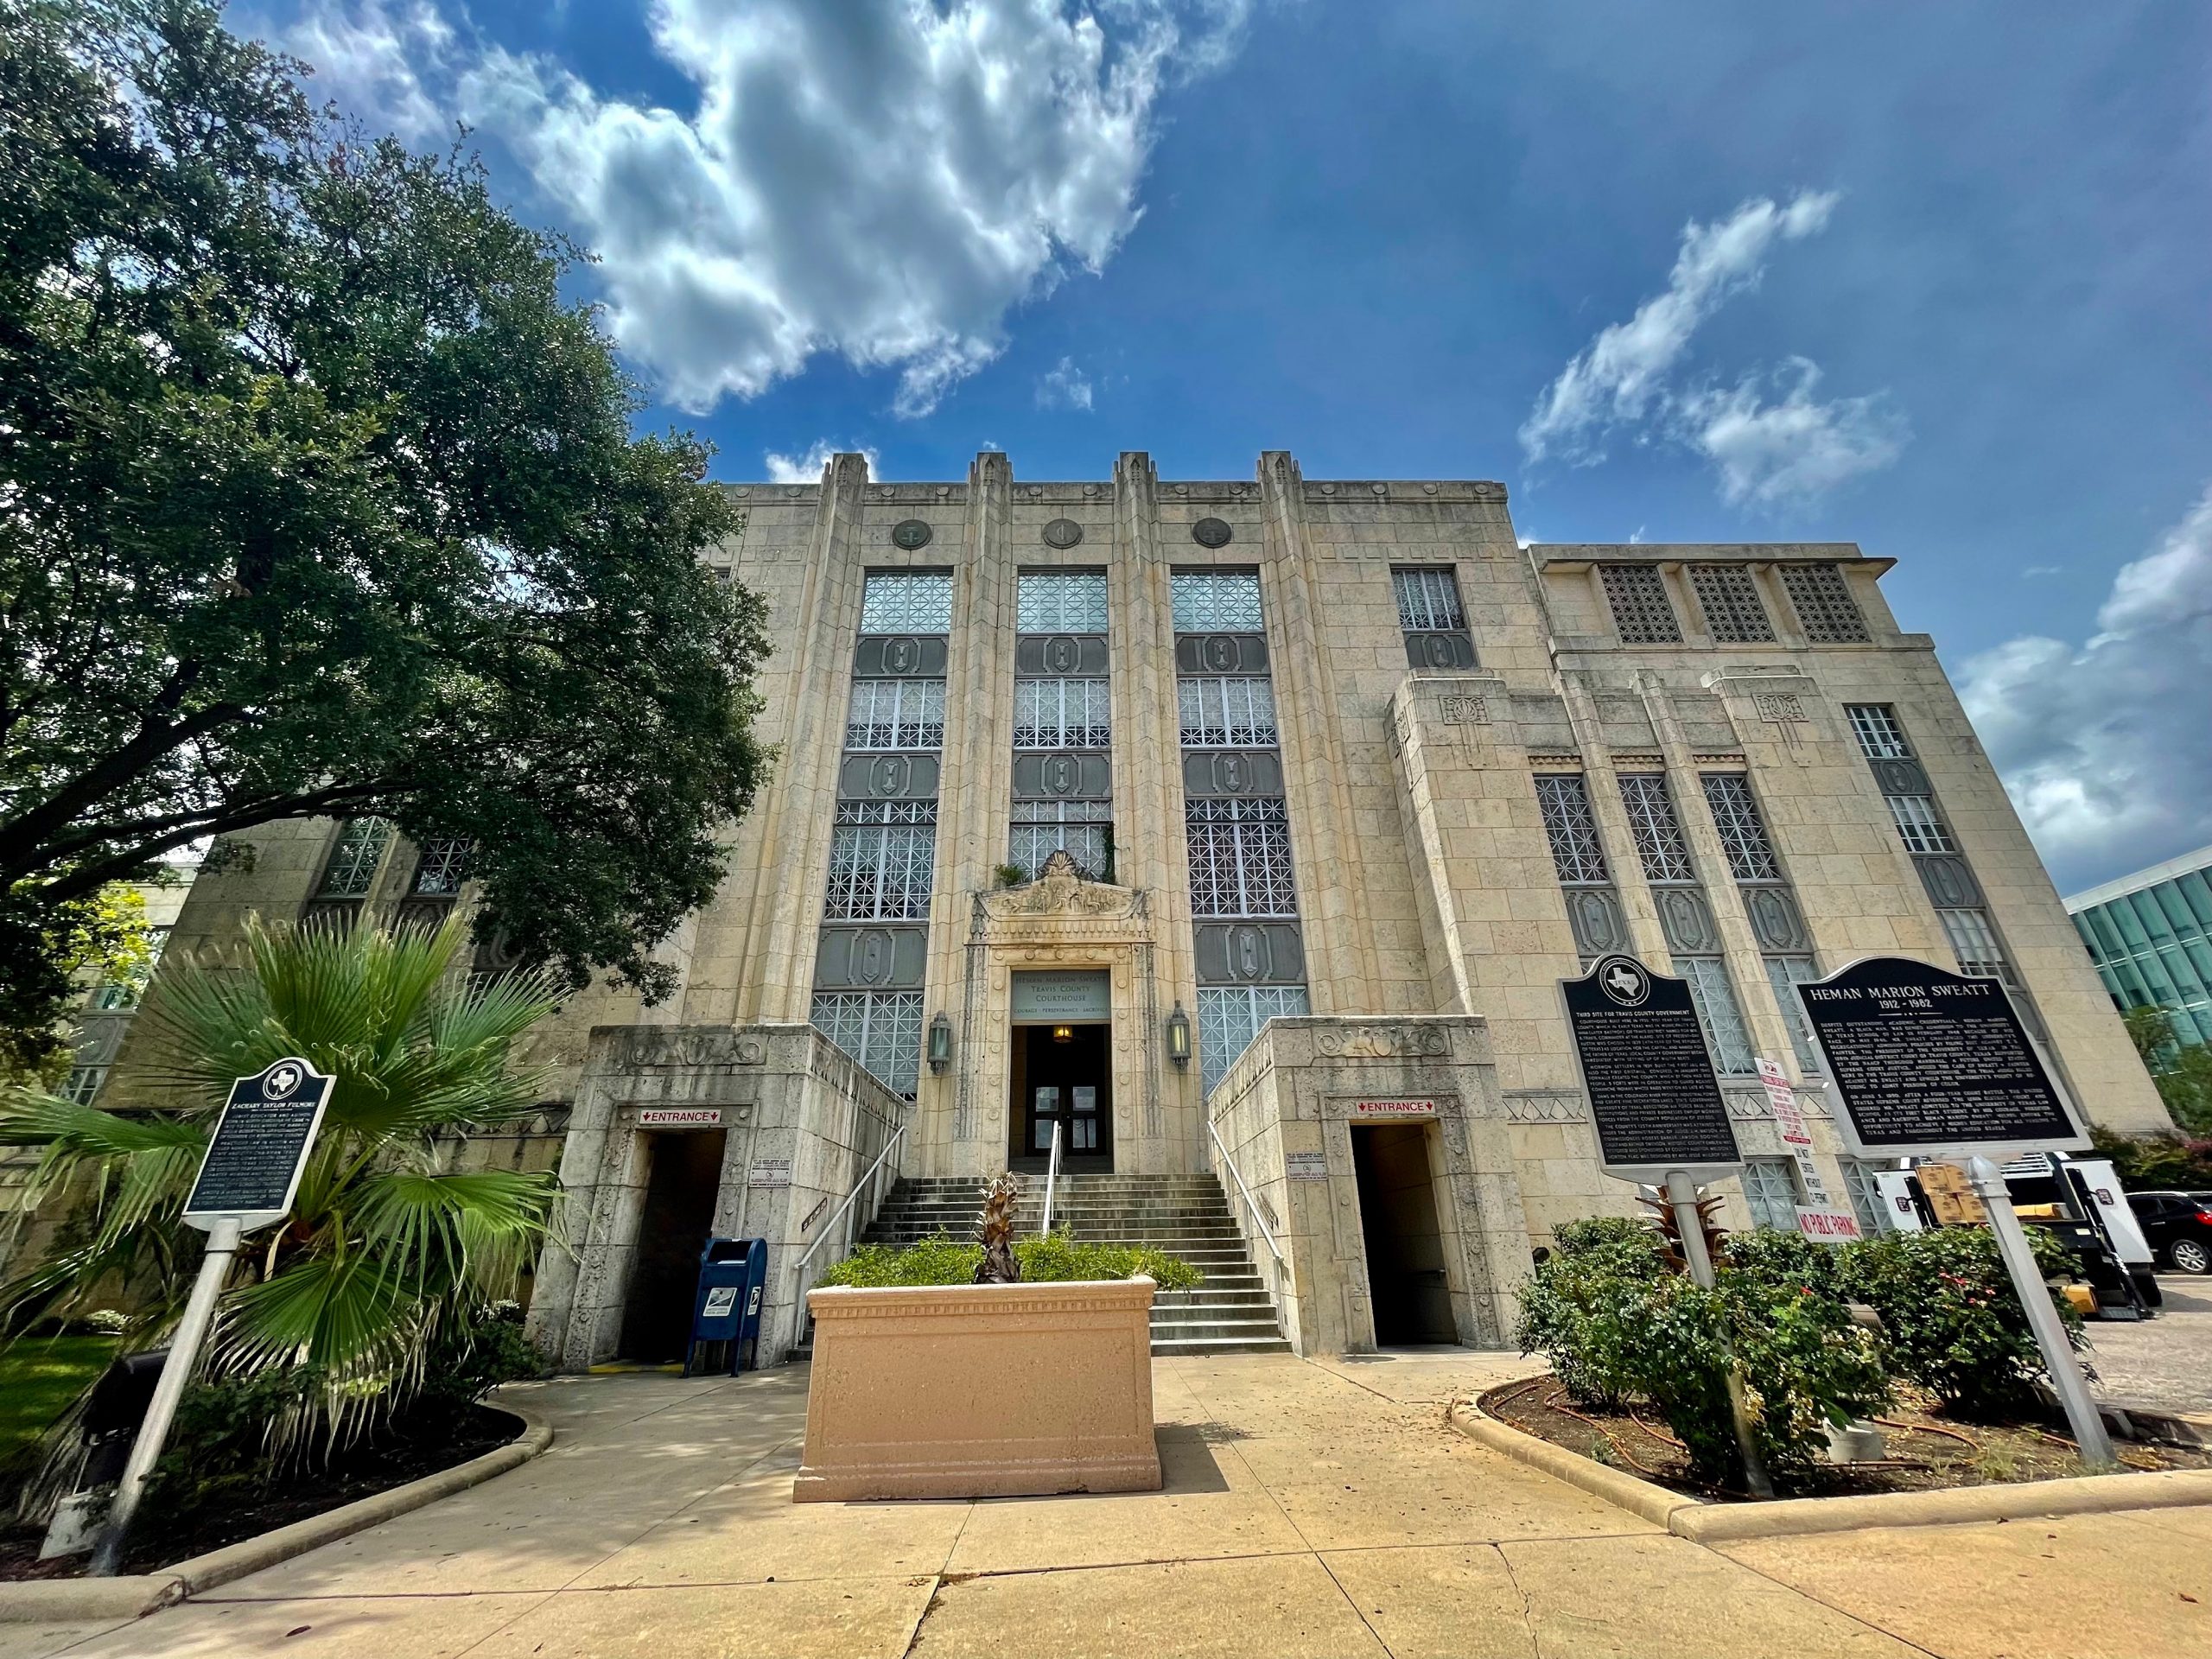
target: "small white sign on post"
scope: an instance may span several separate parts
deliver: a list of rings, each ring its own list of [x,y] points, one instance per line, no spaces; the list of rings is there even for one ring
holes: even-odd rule
[[[1840,1244],[1853,1242],[1861,1236],[1861,1230],[1855,1216],[1851,1211],[1800,1205],[1796,1211],[1801,1233],[1805,1236],[1820,1242]]]
[[[1834,1214],[1831,1197],[1812,1154],[1813,1140],[1806,1116],[1797,1101],[1795,1090],[1778,1062],[1761,1056],[1755,1062],[1783,1143],[1791,1150],[1802,1190],[1815,1211]]]

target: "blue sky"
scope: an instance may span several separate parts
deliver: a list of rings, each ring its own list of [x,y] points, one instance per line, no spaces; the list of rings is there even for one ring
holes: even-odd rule
[[[1885,585],[1904,626],[1933,632],[2061,887],[2071,890],[2212,840],[2212,8],[2198,4],[1955,0],[1941,6],[1495,0],[664,0],[656,6],[414,0],[270,0],[233,18],[319,65],[319,90],[423,145],[467,120],[515,211],[594,245],[603,262],[582,278],[657,402],[646,422],[692,426],[718,445],[721,477],[791,476],[827,446],[871,449],[889,478],[959,477],[979,447],[1008,449],[1018,477],[1103,477],[1121,448],[1146,448],[1167,476],[1248,476],[1261,448],[1289,448],[1312,476],[1478,476],[1506,480],[1522,535],[1548,540],[1850,539],[1902,563]]]

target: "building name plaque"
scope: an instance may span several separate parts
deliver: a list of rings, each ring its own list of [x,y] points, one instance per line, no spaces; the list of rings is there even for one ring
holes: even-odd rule
[[[1109,975],[1106,969],[1017,972],[1012,976],[1012,1020],[1028,1023],[1105,1021],[1110,1018]]]
[[[792,1162],[790,1159],[756,1159],[750,1166],[749,1185],[754,1187],[787,1187],[791,1185]]]
[[[1654,972],[1632,957],[1617,954],[1602,957],[1583,977],[1560,983],[1606,1173],[1621,1179],[1654,1182],[1671,1172],[1719,1173],[1740,1166],[1740,1153],[1686,981]]]
[[[1284,1154],[1285,1172],[1287,1178],[1293,1180],[1326,1181],[1329,1178],[1325,1153],[1319,1151],[1293,1151]]]

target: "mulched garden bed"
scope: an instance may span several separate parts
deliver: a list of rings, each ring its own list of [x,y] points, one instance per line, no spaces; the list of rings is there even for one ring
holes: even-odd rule
[[[1875,1421],[1884,1430],[1888,1456],[1878,1463],[1824,1465],[1786,1496],[1819,1497],[1909,1491],[2072,1477],[2084,1474],[2073,1440],[2041,1425],[1970,1423],[1947,1419],[1930,1399],[1901,1389],[1899,1408]],[[1690,1479],[1684,1451],[1657,1416],[1637,1408],[1614,1412],[1575,1404],[1555,1377],[1547,1375],[1491,1389],[1477,1401],[1482,1412],[1517,1429],[1680,1493],[1709,1500],[1738,1501],[1745,1497]],[[2212,1468],[2212,1455],[2198,1449],[2129,1442],[2113,1447],[2123,1469],[2143,1471]]]
[[[266,1494],[245,1503],[213,1505],[183,1525],[147,1506],[140,1508],[123,1572],[143,1574],[310,1517],[468,1461],[517,1438],[525,1427],[516,1416],[488,1407],[474,1406],[466,1414],[416,1431],[403,1423],[374,1440],[342,1452],[326,1467],[285,1478]],[[43,1562],[37,1560],[44,1529],[0,1531],[0,1581],[81,1577],[90,1558],[84,1553]]]

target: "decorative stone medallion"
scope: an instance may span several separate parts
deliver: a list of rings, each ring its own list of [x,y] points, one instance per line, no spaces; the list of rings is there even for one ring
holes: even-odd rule
[[[1226,522],[1217,518],[1210,516],[1198,520],[1192,525],[1191,537],[1198,544],[1210,548],[1218,548],[1230,543],[1233,534],[1231,528]]]
[[[925,521],[910,518],[897,523],[892,530],[891,538],[894,544],[906,550],[915,550],[927,545],[933,537],[932,528]]]
[[[1083,529],[1077,522],[1065,518],[1058,518],[1049,522],[1042,528],[1041,537],[1045,543],[1054,548],[1064,550],[1076,546],[1083,540]]]

